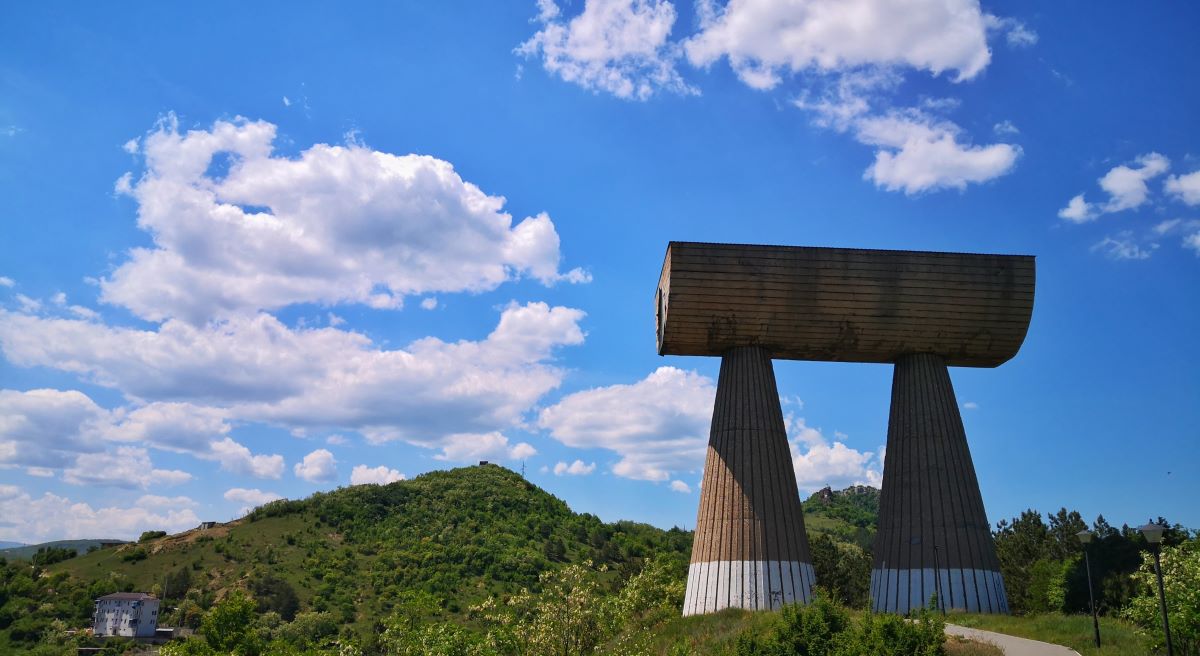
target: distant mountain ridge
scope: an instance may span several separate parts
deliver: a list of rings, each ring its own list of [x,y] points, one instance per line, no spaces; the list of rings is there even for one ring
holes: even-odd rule
[[[28,560],[41,548],[50,548],[73,549],[79,554],[84,554],[94,547],[101,548],[116,546],[129,543],[128,541],[116,539],[75,539],[52,541],[43,543],[26,545],[19,543],[10,543],[17,546],[1,548],[0,553],[1,558]]]

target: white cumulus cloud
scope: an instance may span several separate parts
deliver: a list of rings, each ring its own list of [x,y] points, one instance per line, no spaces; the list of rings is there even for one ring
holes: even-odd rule
[[[394,469],[381,465],[373,468],[366,465],[356,465],[352,470],[350,481],[351,485],[374,484],[378,484],[382,485],[405,480],[407,479],[404,474]]]
[[[111,451],[79,455],[73,466],[64,471],[63,479],[68,483],[87,486],[103,486],[148,489],[185,483],[193,477],[190,473],[179,470],[167,470],[154,468],[146,448],[122,446]]]
[[[456,462],[470,462],[482,460],[520,460],[536,454],[536,449],[526,442],[511,444],[508,438],[500,432],[493,431],[486,433],[462,433],[445,436],[440,442],[441,453],[434,459]],[[435,446],[435,443],[422,443],[428,446]]]
[[[700,0],[701,32],[685,42],[687,57],[696,66],[708,66],[724,56],[741,79],[752,88],[769,89],[781,83],[783,74],[813,70],[827,72],[866,66],[903,66],[938,74],[951,71],[956,82],[974,77],[986,67],[991,59],[986,39],[986,20],[976,0],[919,0],[880,2],[873,0],[800,0],[782,3],[772,0],[731,0],[719,9],[712,0]]]
[[[673,491],[685,494],[691,494],[691,488],[684,482],[680,480],[672,480],[668,488]]]
[[[604,448],[615,452],[622,458],[613,468],[614,473],[623,477],[642,480],[667,481],[673,472],[696,470],[702,466],[715,392],[713,381],[705,376],[671,367],[660,367],[644,379],[633,384],[620,384],[595,388],[567,395],[556,404],[541,410],[537,424],[563,444],[578,448]]]
[[[111,425],[112,419],[110,413],[93,402],[89,397],[78,391],[64,391],[49,389],[37,389],[28,391],[0,390],[0,464],[50,468],[60,468],[72,463],[81,454],[96,454],[105,450],[105,435]]]
[[[231,488],[224,493],[223,497],[228,501],[242,505],[239,509],[239,515],[244,515],[256,507],[283,498],[282,496],[270,491],[265,491],[255,488]]]
[[[190,507],[164,506],[158,497],[144,496],[131,507],[110,506],[94,507],[87,502],[77,501],[50,493],[35,498],[20,490],[12,494],[0,494],[0,539],[36,542],[64,539],[97,538],[135,539],[143,532],[149,530],[163,530],[172,533],[199,525],[200,519]]]
[[[679,48],[668,40],[677,16],[674,5],[666,0],[585,0],[583,11],[567,21],[554,0],[539,0],[539,21],[543,26],[536,34],[517,48],[516,52],[527,57],[540,57],[547,72],[592,91],[609,93],[619,98],[645,100],[659,91],[687,94],[699,93],[682,79],[675,66]]]
[[[847,446],[844,441],[846,436],[836,432],[833,440],[828,439],[821,430],[808,427],[804,419],[789,415],[786,419],[793,464],[799,490],[803,495],[828,486],[837,489],[857,484],[881,487],[883,456],[872,452],[862,452]]]
[[[1200,170],[1182,175],[1170,176],[1163,185],[1166,192],[1190,206],[1200,205]]]
[[[612,469],[619,476],[641,480],[668,482],[674,473],[700,470],[703,465],[715,394],[714,382],[705,376],[671,367],[662,367],[635,384],[600,387],[567,395],[557,404],[544,409],[537,422],[561,443],[578,448],[603,448],[616,452],[622,458]],[[807,426],[804,420],[789,414],[784,418],[799,488],[811,491],[827,485],[838,487],[859,483],[879,486],[881,479],[881,461],[875,453],[858,451],[845,444],[845,437],[839,434],[831,441],[820,430]],[[676,479],[669,487],[679,492],[687,485]],[[553,470],[560,475],[566,471],[568,464],[560,462]]]
[[[556,476],[571,475],[589,475],[594,471],[596,467],[595,463],[585,463],[581,460],[577,459],[569,464],[562,461],[557,462],[553,468],[553,472]]]
[[[336,460],[331,452],[325,449],[317,449],[306,455],[303,460],[294,466],[294,472],[297,477],[310,482],[326,482],[334,480],[337,475]]]
[[[1057,213],[1060,218],[1075,223],[1084,223],[1095,219],[1102,215],[1140,207],[1149,201],[1149,192],[1148,181],[1166,172],[1170,165],[1169,159],[1158,153],[1152,152],[1139,156],[1134,162],[1134,166],[1122,165],[1114,167],[1098,180],[1099,187],[1108,194],[1108,200],[1103,203],[1094,203],[1086,201],[1084,194],[1079,194],[1071,198],[1067,205]]]
[[[543,395],[559,385],[564,373],[550,362],[557,347],[583,343],[582,311],[539,303],[505,307],[495,329],[482,341],[447,342],[431,337],[417,340],[404,349],[381,350],[362,334],[336,328],[289,328],[268,313],[197,325],[170,319],[154,330],[111,327],[82,321],[0,311],[0,347],[8,361],[21,366],[46,366],[74,373],[135,398],[155,400],[148,410],[130,414],[131,434],[145,434],[152,445],[194,451],[197,455],[276,478],[284,463],[251,455],[225,434],[227,420],[268,422],[294,429],[358,430],[373,444],[399,439],[430,448],[448,447],[465,454],[470,440],[460,435],[484,435],[520,423],[523,414]],[[517,444],[509,455],[517,458],[531,456],[532,446]],[[165,430],[134,431],[135,427],[152,424]],[[214,433],[215,441],[203,442],[205,433]]]
[[[156,322],[176,317],[197,325],[213,318],[306,302],[363,304],[379,308],[401,307],[404,297],[431,292],[486,291],[522,275],[550,284],[561,279],[582,281],[586,273],[559,274],[559,237],[550,218],[542,213],[516,223],[503,209],[505,198],[489,195],[459,176],[450,163],[423,155],[390,155],[353,142],[344,146],[314,145],[295,158],[272,155],[276,126],[262,121],[217,121],[210,129],[181,132],[171,116],[143,139],[146,172],[123,186],[138,203],[138,226],[150,233],[154,246],[130,250],[129,258],[101,283],[102,299]]]
[[[1001,143],[979,146],[959,142],[963,131],[956,125],[947,121],[940,121],[918,112],[910,111],[863,118],[856,123],[855,134],[859,142],[879,147],[874,162],[863,175],[878,186],[891,191],[903,190],[907,195],[944,188],[963,189],[970,183],[979,183],[1004,175],[1012,170],[1022,151],[1017,145]]]
[[[225,435],[230,429],[221,410],[180,403],[156,403],[134,408],[123,407],[112,411],[102,408],[81,392],[41,389],[24,392],[0,389],[0,462],[48,470],[72,466],[64,473],[68,482],[137,486],[180,483],[191,477],[183,471],[153,469],[145,449],[132,447],[126,450],[106,451],[109,442],[136,443],[172,452],[187,453],[204,460],[217,461],[225,470],[266,478],[278,478],[283,468],[282,455],[253,455],[249,449]]]

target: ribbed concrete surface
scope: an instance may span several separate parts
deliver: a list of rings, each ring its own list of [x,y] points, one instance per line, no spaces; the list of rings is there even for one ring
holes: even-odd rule
[[[740,347],[728,351],[722,359],[704,475],[684,610],[685,615],[709,613],[725,608],[772,609],[791,601],[808,601],[814,580],[801,507],[769,352],[759,347]]]
[[[809,563],[773,561],[716,561],[690,564],[688,576],[688,591],[683,610],[684,616],[718,611],[728,607],[755,609],[778,608],[781,604],[808,603],[811,599],[811,586],[814,579],[813,567]]]
[[[942,354],[951,365],[994,367],[1014,356],[1025,338],[1034,302],[1035,260],[1025,256],[683,242],[669,243],[656,294],[659,354],[719,356],[735,346],[758,345],[768,349],[774,359],[887,362],[907,353],[930,352]]]
[[[944,359],[934,354],[917,354],[900,357],[895,364],[878,534],[875,542],[871,591],[875,611],[905,613],[912,607],[925,605],[936,589],[945,607],[988,613],[1008,613],[1008,606],[1002,579],[958,407]]]

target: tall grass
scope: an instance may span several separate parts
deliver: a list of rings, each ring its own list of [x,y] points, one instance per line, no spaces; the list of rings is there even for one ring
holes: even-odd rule
[[[1048,613],[1039,615],[1017,616],[970,614],[951,614],[947,619],[947,623],[1017,636],[1070,647],[1084,656],[1148,656],[1153,655],[1145,638],[1138,634],[1136,628],[1131,624],[1118,619],[1105,617],[1100,618],[1101,648],[1095,648],[1092,619],[1090,615],[1066,615],[1059,613]]]

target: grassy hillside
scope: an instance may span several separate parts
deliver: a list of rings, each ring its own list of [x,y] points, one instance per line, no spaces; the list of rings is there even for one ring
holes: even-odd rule
[[[877,526],[880,490],[869,486],[852,486],[838,492],[827,487],[812,494],[804,503],[806,526],[811,533],[823,533],[841,541],[854,543],[866,550],[870,550]]]
[[[441,601],[441,612],[458,613],[490,596],[536,586],[540,572],[585,559],[611,567],[615,577],[635,570],[647,554],[677,554],[682,561],[690,551],[691,534],[677,529],[666,531],[633,522],[603,523],[593,515],[573,513],[565,503],[508,470],[492,465],[428,473],[411,481],[344,488],[296,501],[278,501],[259,508],[243,519],[206,530],[197,530],[95,552],[48,567],[83,582],[110,580],[127,589],[157,591],[173,606],[188,590],[202,607],[236,587],[271,597],[284,618],[304,610],[326,611],[364,631],[390,612],[403,595],[422,591]]]
[[[1099,617],[1102,648],[1095,648],[1092,618],[1087,615],[1065,615],[1057,612],[1026,616],[981,615],[977,614],[952,614],[946,619],[949,623],[1008,634],[1070,647],[1084,656],[1148,656],[1154,653],[1145,637],[1138,632],[1135,626],[1119,618]]]
[[[574,513],[565,503],[508,470],[493,465],[427,473],[410,481],[343,488],[294,501],[282,500],[262,506],[238,521],[100,550],[47,566],[26,597],[0,596],[0,647],[16,634],[26,641],[47,628],[55,617],[69,626],[86,626],[93,597],[117,590],[150,591],[165,599],[164,624],[196,626],[206,610],[234,590],[249,590],[263,612],[276,612],[285,621],[305,612],[320,612],[360,636],[379,632],[382,620],[418,603],[427,616],[470,623],[466,609],[494,596],[504,597],[526,588],[539,593],[539,576],[585,560],[605,569],[601,580],[614,587],[640,569],[649,555],[666,557],[682,578],[691,547],[692,533],[629,522],[603,523],[594,515]],[[804,506],[818,567],[827,578],[847,578],[867,566],[865,553],[854,544],[868,547],[875,522],[856,512],[870,493],[850,490],[815,494]],[[835,599],[855,604],[866,590],[835,590]]]

